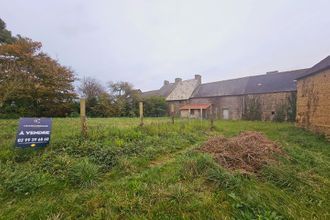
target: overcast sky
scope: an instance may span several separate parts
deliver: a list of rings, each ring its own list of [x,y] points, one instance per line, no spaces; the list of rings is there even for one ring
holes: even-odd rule
[[[0,0],[0,16],[7,24],[8,29],[14,33],[26,36],[43,43],[43,50],[61,63],[72,68],[79,77],[91,76],[105,83],[109,81],[128,81],[141,90],[158,89],[165,79],[172,82],[177,76],[186,79],[193,78],[193,74],[201,74],[203,83],[256,74],[262,74],[268,71],[278,70],[282,71],[310,67],[330,54],[330,0],[278,0],[274,1],[256,0],[153,0],[95,0],[91,1],[77,0]]]

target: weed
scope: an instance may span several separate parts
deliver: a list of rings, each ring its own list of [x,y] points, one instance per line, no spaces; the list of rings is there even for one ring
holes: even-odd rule
[[[81,160],[80,160],[71,167],[69,169],[68,175],[68,179],[71,184],[76,186],[87,187],[95,185],[96,182],[98,177],[98,166],[92,163],[87,159],[83,159]]]

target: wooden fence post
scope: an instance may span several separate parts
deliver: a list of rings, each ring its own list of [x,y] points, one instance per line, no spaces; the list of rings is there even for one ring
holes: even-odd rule
[[[81,126],[81,130],[83,137],[86,137],[87,135],[87,130],[86,113],[86,100],[85,98],[81,98],[80,101],[80,110]]]
[[[175,116],[174,108],[174,104],[170,104],[170,112],[171,116],[172,124],[174,124],[174,114]]]
[[[210,109],[210,117],[209,115],[210,118],[211,130],[215,129],[214,128],[214,114],[213,107],[211,104]]]
[[[143,102],[139,102],[139,106],[140,120],[140,126],[143,126],[144,125],[143,120]]]

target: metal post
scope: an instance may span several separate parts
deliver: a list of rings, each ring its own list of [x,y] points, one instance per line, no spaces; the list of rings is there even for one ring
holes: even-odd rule
[[[203,115],[202,109],[201,107],[200,110],[200,118],[202,122],[203,118],[203,116],[202,113]]]
[[[81,126],[81,130],[83,137],[86,137],[87,135],[87,128],[86,111],[86,100],[85,98],[81,98],[80,101],[80,110]]]

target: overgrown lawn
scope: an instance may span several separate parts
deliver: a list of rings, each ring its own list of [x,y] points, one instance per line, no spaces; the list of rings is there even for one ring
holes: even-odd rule
[[[83,139],[80,135],[79,119],[57,119],[53,120],[53,130],[50,147],[38,150],[20,150],[13,147],[18,124],[18,120],[0,120],[0,219],[75,219],[80,218],[103,219],[115,218],[128,219],[251,219],[330,219],[330,144],[324,138],[299,129],[288,123],[255,122],[241,121],[216,121],[214,130],[210,130],[209,122],[196,120],[187,121],[177,120],[173,126],[168,118],[145,119],[145,127],[138,127],[139,120],[126,118],[102,119],[88,119],[88,139]],[[211,156],[194,150],[210,137],[216,135],[234,136],[245,130],[259,131],[264,133],[267,137],[276,142],[287,152],[288,157],[278,157],[278,163],[266,166],[258,175],[248,175],[226,170],[213,161]]]

